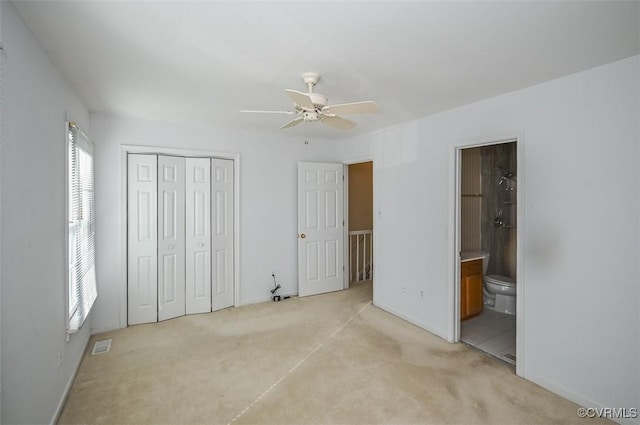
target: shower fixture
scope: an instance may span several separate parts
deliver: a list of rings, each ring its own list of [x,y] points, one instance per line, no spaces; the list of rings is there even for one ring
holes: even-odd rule
[[[506,227],[503,217],[503,213],[502,209],[498,209],[497,217],[493,220],[493,223],[494,227]]]
[[[496,166],[495,168],[501,171],[502,174],[498,182],[499,186],[503,184],[508,180],[518,181],[517,180],[514,172],[508,171],[503,168],[504,167]]]

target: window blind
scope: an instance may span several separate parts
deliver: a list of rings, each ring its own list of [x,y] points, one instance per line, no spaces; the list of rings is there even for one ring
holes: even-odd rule
[[[69,215],[68,242],[69,251],[68,284],[68,333],[75,333],[81,328],[89,313],[97,296],[97,291],[95,265],[95,219],[94,196],[93,149],[92,143],[74,123],[69,123],[68,128],[68,211]]]

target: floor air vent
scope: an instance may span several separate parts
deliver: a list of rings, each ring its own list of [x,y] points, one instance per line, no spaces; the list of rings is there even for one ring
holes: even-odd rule
[[[110,350],[110,346],[112,341],[112,339],[108,339],[106,340],[96,341],[94,344],[93,349],[91,354],[93,355],[106,353]]]

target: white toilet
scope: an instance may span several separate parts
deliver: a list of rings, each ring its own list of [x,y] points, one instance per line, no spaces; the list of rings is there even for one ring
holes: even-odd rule
[[[514,315],[516,314],[516,283],[515,279],[505,276],[491,274],[487,275],[490,253],[485,251],[472,251],[468,252],[462,252],[461,258],[462,262],[471,259],[483,259],[483,288],[484,306],[489,309],[499,312]]]
[[[492,275],[484,275],[484,301],[485,307],[498,312],[514,315],[516,314],[516,282],[514,278],[500,275]]]

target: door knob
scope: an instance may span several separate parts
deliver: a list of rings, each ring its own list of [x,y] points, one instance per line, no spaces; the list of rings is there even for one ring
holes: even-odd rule
[[[300,238],[304,239],[305,237],[306,239],[306,235],[303,233],[301,233],[300,236]]]
[[[199,246],[199,247],[203,248],[201,247],[204,247],[205,244],[204,243],[200,243]]]

